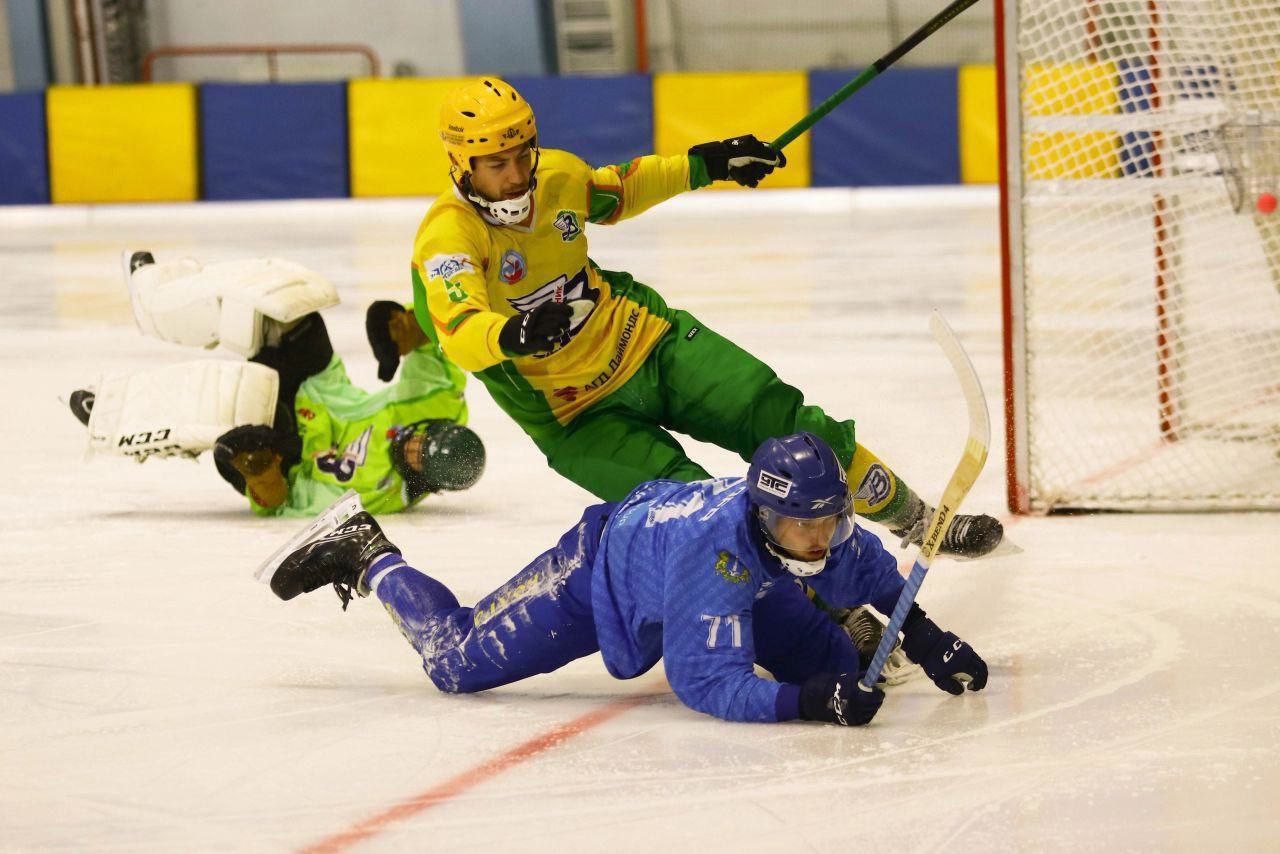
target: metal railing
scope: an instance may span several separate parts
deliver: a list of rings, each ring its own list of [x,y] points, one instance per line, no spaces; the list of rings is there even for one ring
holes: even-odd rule
[[[199,56],[240,55],[262,55],[266,59],[269,81],[274,82],[278,79],[277,57],[282,54],[296,55],[301,54],[354,54],[362,56],[368,65],[368,75],[376,78],[380,73],[380,61],[375,51],[367,45],[359,44],[274,44],[252,45],[173,45],[152,49],[143,58],[141,68],[141,79],[145,82],[152,82],[154,64],[158,59]]]

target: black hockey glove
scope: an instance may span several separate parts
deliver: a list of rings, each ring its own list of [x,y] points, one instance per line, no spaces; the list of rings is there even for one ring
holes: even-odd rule
[[[908,658],[922,667],[929,678],[941,689],[955,695],[963,694],[966,684],[970,691],[980,691],[985,687],[988,677],[987,665],[968,643],[958,638],[954,633],[943,631],[914,603],[904,624],[902,647]]]
[[[812,677],[801,686],[800,703],[800,719],[836,724],[843,726],[858,726],[868,724],[878,711],[884,699],[884,693],[878,688],[868,691],[858,685],[859,675],[855,673],[843,673],[838,675],[822,674]]]
[[[756,187],[762,179],[775,169],[785,167],[787,162],[784,153],[750,135],[746,135],[718,142],[712,142],[696,145],[689,149],[688,155],[701,157],[706,166],[708,176],[713,180],[732,180],[743,186]]]
[[[522,314],[517,314],[506,321],[499,333],[499,345],[508,354],[525,355],[549,353],[558,345],[567,342],[573,310],[567,303],[547,301]]]

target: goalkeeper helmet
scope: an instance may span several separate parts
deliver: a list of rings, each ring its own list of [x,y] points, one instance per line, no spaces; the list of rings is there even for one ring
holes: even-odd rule
[[[391,452],[393,465],[404,480],[413,499],[430,492],[465,490],[474,485],[483,473],[486,457],[485,449],[478,435],[468,428],[450,421],[441,419],[419,421],[397,429],[392,439]]]
[[[820,438],[806,431],[780,438],[767,439],[754,453],[748,473],[748,488],[757,522],[769,550],[777,556],[788,571],[797,576],[813,576],[823,569],[832,550],[847,541],[854,532],[853,497],[848,487],[846,473],[832,449]]]
[[[533,110],[514,88],[501,79],[490,77],[467,84],[451,92],[445,99],[440,116],[440,135],[450,162],[450,175],[463,196],[500,223],[508,225],[520,222],[528,215],[536,182],[537,155],[536,126]],[[470,174],[473,169],[473,158],[509,151],[527,143],[534,148],[535,160],[528,190],[517,198],[493,201],[483,198],[471,187]]]

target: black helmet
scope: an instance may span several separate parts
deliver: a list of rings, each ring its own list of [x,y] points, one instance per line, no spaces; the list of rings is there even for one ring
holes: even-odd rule
[[[447,420],[424,420],[398,428],[392,442],[392,461],[414,497],[431,492],[465,490],[474,485],[483,473],[486,457],[485,449],[478,435],[466,427]],[[409,452],[409,441],[419,434],[423,437],[414,454]]]

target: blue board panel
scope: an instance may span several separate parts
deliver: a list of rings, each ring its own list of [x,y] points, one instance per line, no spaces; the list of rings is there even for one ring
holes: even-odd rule
[[[45,95],[43,91],[15,94],[0,94],[0,204],[37,204],[50,202],[48,165]]]
[[[200,87],[200,130],[203,198],[213,200],[344,197],[349,195],[347,83],[310,83],[306,84],[207,84]]]
[[[867,186],[947,184],[960,182],[957,68],[889,68],[812,127],[812,186]],[[811,108],[816,106],[857,75],[857,70],[810,71]]]
[[[545,147],[568,150],[595,166],[626,162],[632,158],[653,152],[653,112],[651,79],[646,75],[635,74],[604,77],[511,77],[510,82],[534,108],[539,132],[539,143]]]

